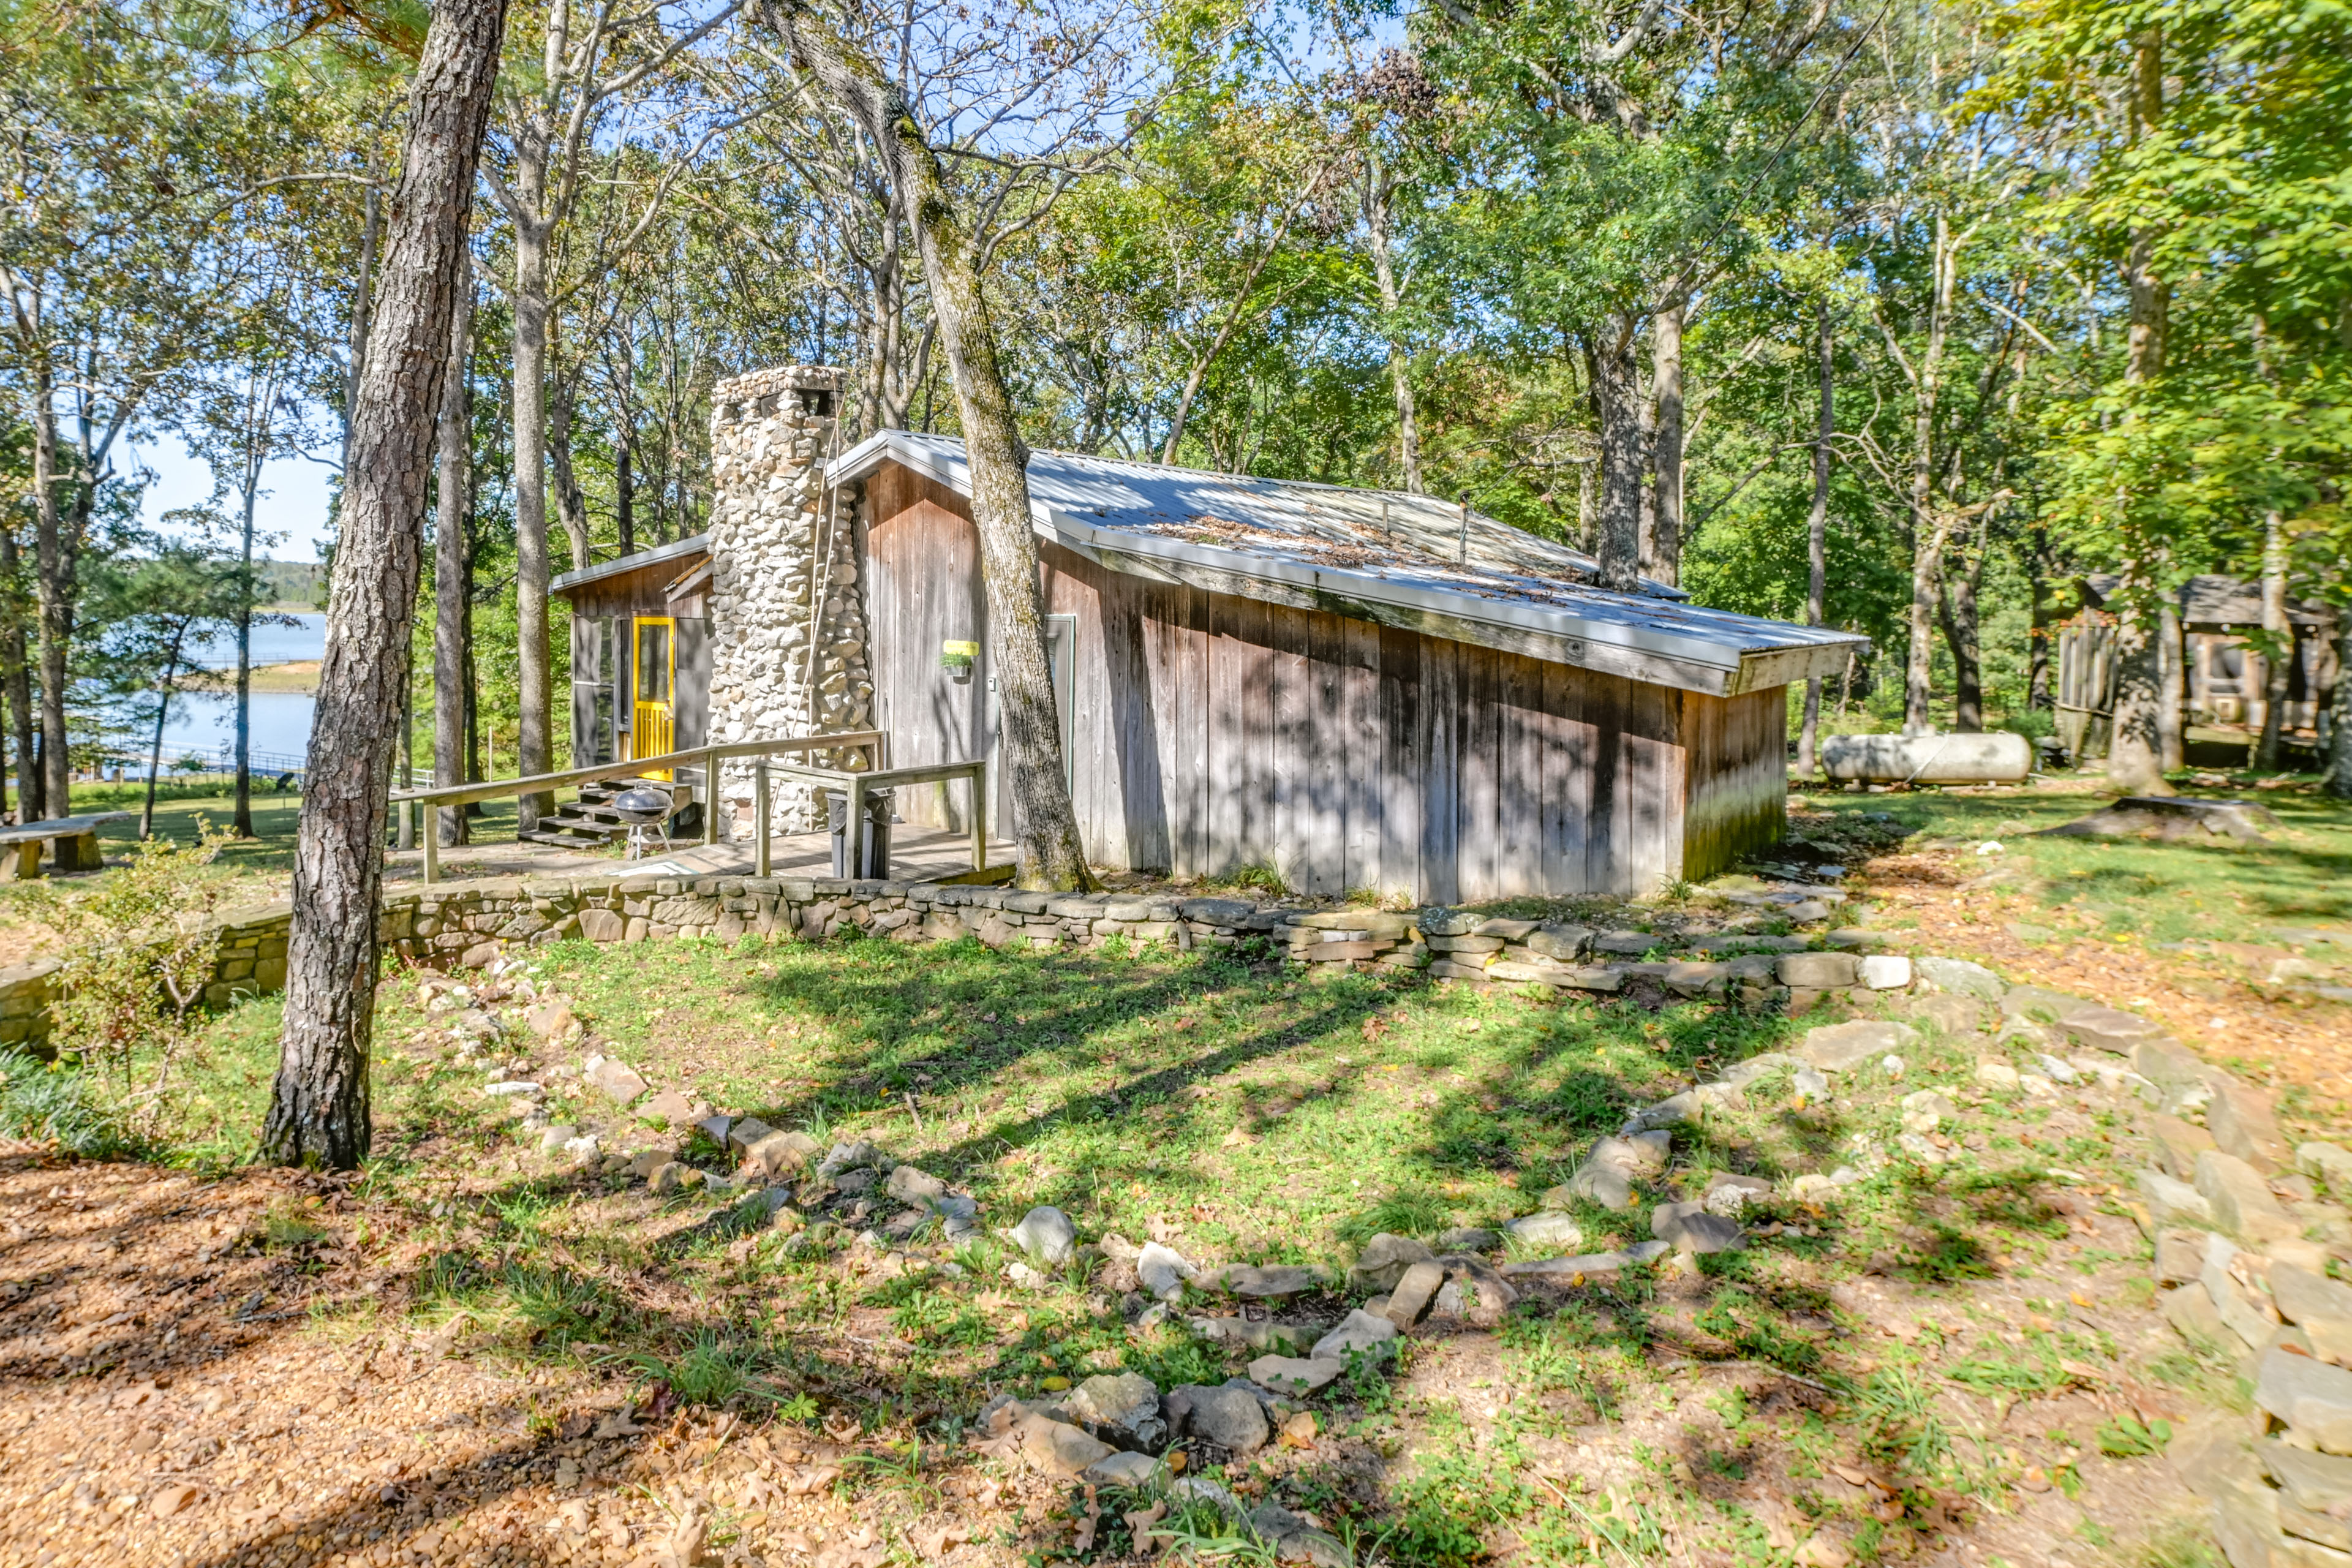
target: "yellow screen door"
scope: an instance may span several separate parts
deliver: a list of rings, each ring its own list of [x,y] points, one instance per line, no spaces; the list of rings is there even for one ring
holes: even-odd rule
[[[675,623],[670,617],[642,617],[635,620],[635,671],[631,758],[660,756],[674,750]],[[670,778],[668,770],[656,770],[653,776]]]

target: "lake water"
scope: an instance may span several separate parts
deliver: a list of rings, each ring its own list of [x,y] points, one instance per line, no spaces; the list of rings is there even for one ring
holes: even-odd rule
[[[315,710],[315,697],[308,693],[256,692],[250,696],[250,752],[256,774],[271,776],[299,764],[306,753]],[[180,693],[173,695],[164,733],[162,756],[167,775],[173,761],[192,752],[215,756],[234,747],[236,703],[233,693]],[[251,629],[251,659],[256,666],[323,658],[325,616],[310,612],[291,616],[294,626],[257,625]],[[236,661],[234,630],[224,630],[194,647],[189,662],[202,668],[233,669]],[[134,776],[144,777],[145,735],[136,743]]]
[[[257,625],[251,628],[251,660],[257,665],[321,659],[324,652],[325,616],[318,613],[303,613],[289,617],[298,624],[290,626]],[[190,656],[190,662],[206,668],[234,668],[236,662],[236,642],[233,629],[224,629],[195,647]]]

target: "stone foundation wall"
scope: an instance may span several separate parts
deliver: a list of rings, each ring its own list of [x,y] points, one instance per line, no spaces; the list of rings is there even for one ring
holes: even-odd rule
[[[827,499],[823,470],[835,445],[844,374],[829,367],[772,368],[722,381],[714,388],[711,432],[714,501],[708,533],[712,562],[709,736],[720,743],[867,728],[872,709],[869,634],[856,549],[856,493]],[[776,832],[804,832],[823,826],[807,788],[777,787]],[[719,799],[740,804],[726,819],[730,837],[752,798],[751,764],[738,761],[723,767]],[[827,765],[850,765],[846,757],[818,752],[814,759]]]

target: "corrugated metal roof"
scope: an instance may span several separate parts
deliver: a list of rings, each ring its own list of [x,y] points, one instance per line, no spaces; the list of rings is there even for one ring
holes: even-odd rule
[[[2180,587],[2178,597],[2181,620],[2188,627],[2227,626],[2259,627],[2263,623],[2261,582],[2238,579],[2220,574],[2200,574],[2189,578]],[[2289,598],[2287,607],[2290,625],[2315,628],[2333,627],[2334,612],[2321,601]],[[2095,607],[2102,607],[2121,590],[2122,577],[2110,574],[2091,574],[2084,578],[2086,600]]]
[[[1507,633],[1467,639],[1670,685],[1726,695],[1838,670],[1868,643],[1858,636],[1696,606],[1677,591],[1651,584],[1639,595],[1616,594],[1592,585],[1599,563],[1590,555],[1476,512],[1435,498],[1230,474],[1044,450],[1031,456],[1027,479],[1037,531],[1115,569],[1294,604],[1310,604],[1455,637],[1453,621]],[[864,477],[889,458],[968,496],[971,476],[960,438],[889,430],[842,454],[831,469],[835,483]]]

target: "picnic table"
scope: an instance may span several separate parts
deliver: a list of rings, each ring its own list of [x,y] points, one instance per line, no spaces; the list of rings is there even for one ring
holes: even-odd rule
[[[134,812],[116,811],[45,820],[18,826],[0,827],[0,881],[32,879],[42,875],[40,864],[45,846],[54,845],[51,856],[58,870],[100,870],[104,864],[97,841],[96,829],[104,823],[133,817]]]

